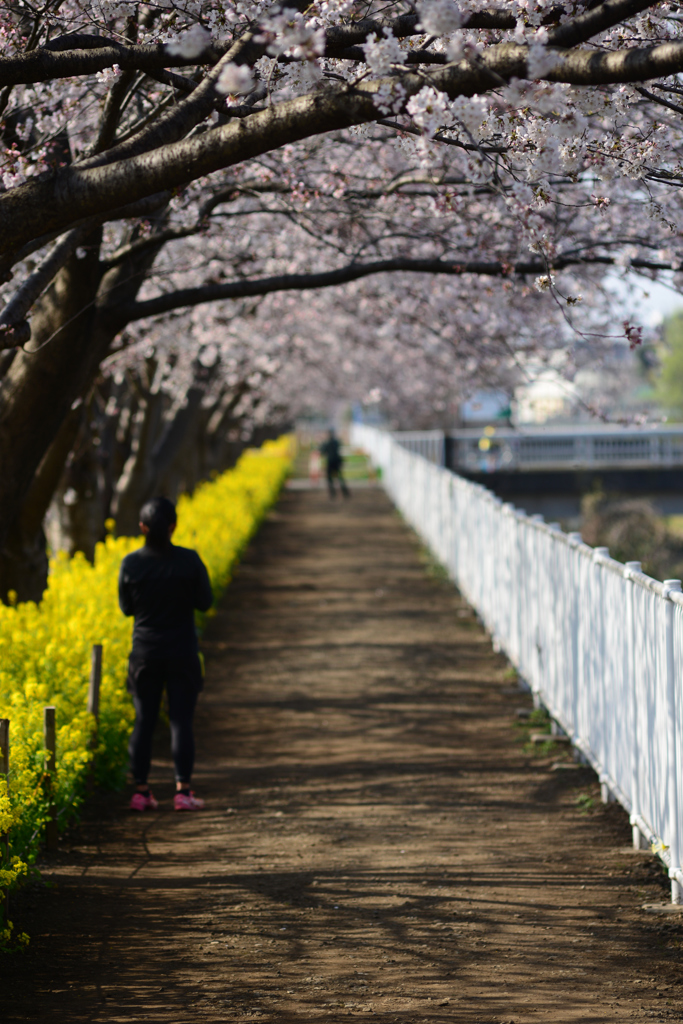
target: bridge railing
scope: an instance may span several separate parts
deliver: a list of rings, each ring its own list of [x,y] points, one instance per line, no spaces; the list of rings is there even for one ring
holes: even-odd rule
[[[680,425],[665,425],[642,427],[599,426],[590,429],[582,425],[568,427],[542,427],[497,428],[488,435],[477,429],[452,430],[447,433],[448,459],[444,460],[454,469],[475,473],[517,470],[569,469],[576,468],[601,469],[673,468],[683,466],[683,430]]]
[[[428,431],[395,431],[392,436],[395,440],[408,450],[423,456],[430,462],[440,466],[445,465],[445,433],[440,430],[430,430]]]
[[[383,485],[404,516],[431,548],[467,600],[475,607],[498,647],[504,651],[536,696],[598,774],[605,798],[615,798],[629,811],[636,846],[647,840],[669,866],[673,902],[682,901],[681,836],[683,809],[683,596],[679,580],[658,582],[642,573],[638,562],[624,565],[610,558],[607,549],[588,547],[577,534],[565,534],[557,526],[529,516],[502,501],[484,487],[463,478],[411,451],[387,432],[357,424],[352,427],[352,443],[365,449],[376,466],[381,467]]]

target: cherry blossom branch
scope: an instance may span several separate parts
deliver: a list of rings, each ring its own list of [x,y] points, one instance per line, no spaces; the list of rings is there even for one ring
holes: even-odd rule
[[[505,147],[474,143],[467,143],[463,142],[459,139],[454,139],[446,137],[441,132],[437,132],[434,137],[440,143],[458,148],[468,152],[474,152],[488,154],[503,154],[508,151]],[[379,125],[393,129],[400,133],[412,135],[418,137],[422,137],[423,133],[416,128],[382,118],[377,121]]]
[[[157,120],[149,127],[143,129],[127,141],[115,146],[104,154],[82,160],[75,164],[80,170],[99,166],[106,162],[125,160],[153,149],[166,146],[181,139],[193,128],[207,117],[213,110],[216,97],[215,92],[215,85],[223,67],[239,58],[240,52],[240,44],[231,47],[205,78],[189,95],[167,114]]]
[[[171,227],[123,245],[103,261],[110,268],[147,249],[157,247],[167,242],[191,237],[208,228],[211,214],[220,206],[241,196],[256,196],[269,195],[284,196],[292,193],[294,188],[277,181],[267,182],[254,181],[231,184],[208,198],[201,206],[194,222],[183,227]],[[373,200],[399,193],[401,189],[411,186],[410,197],[435,195],[435,190],[442,186],[465,186],[473,190],[467,194],[479,195],[491,193],[490,185],[473,184],[469,179],[447,175],[437,177],[426,172],[402,173],[396,180],[390,180],[386,186],[372,189],[349,189],[346,196],[355,200]],[[286,216],[289,212],[276,208],[260,208],[256,210],[240,211],[229,215],[235,217],[250,215],[255,212]],[[426,189],[419,186],[430,186]]]
[[[548,33],[548,45],[556,47],[569,48],[588,41],[594,36],[632,17],[653,6],[652,0],[606,0],[598,6],[582,14],[575,17]]]
[[[125,45],[107,37],[81,34],[60,37],[26,53],[0,59],[0,87],[92,75],[117,65],[123,70],[150,72],[168,68],[216,64],[227,52],[229,45],[214,43],[201,54],[189,57],[170,55],[163,44]],[[325,39],[325,57],[338,57],[347,49],[365,42],[372,33],[381,36],[386,27],[397,39],[423,33],[418,29],[419,17],[413,13],[390,20],[364,19],[352,25],[328,27]],[[464,20],[462,27],[475,30],[514,29],[516,22],[514,15],[501,11],[484,11],[471,14]],[[252,63],[262,54],[262,48],[250,37],[248,51],[245,40],[243,44],[242,62]],[[286,7],[305,9],[309,4],[287,0]],[[551,16],[556,19],[562,9],[558,7]]]
[[[651,47],[642,47],[607,53],[591,50],[573,50],[563,56],[556,68],[543,76],[545,80],[575,85],[594,86],[611,84],[644,82],[652,79],[681,73],[683,69],[683,42],[668,42]],[[515,59],[511,52],[508,57]]]
[[[148,216],[167,204],[173,196],[167,191],[151,196],[116,210],[88,218],[84,218],[72,225],[72,228],[82,228],[86,233],[91,230],[111,220],[133,219]],[[62,232],[53,231],[33,239],[19,250],[12,254],[12,260],[0,260],[0,276],[9,281],[12,275],[9,271],[13,261],[18,262],[25,259],[57,238]]]
[[[94,36],[100,45],[85,48],[82,43],[76,49],[59,52],[53,52],[52,44],[26,53],[0,59],[0,86],[10,86],[92,75],[117,65],[124,71],[153,71],[172,66],[176,67],[193,66],[199,62],[197,57],[170,56],[163,44],[141,44],[128,46]],[[214,48],[201,55],[202,62],[214,64],[223,55]]]
[[[187,94],[194,92],[198,83],[191,78],[176,74],[167,70],[146,73],[148,77],[162,84],[168,85],[177,91]],[[239,117],[247,116],[255,111],[254,103],[259,99],[258,91],[250,95],[243,104],[226,107],[226,98],[222,95],[214,97],[212,109],[224,116]]]
[[[334,26],[327,29],[325,39],[325,57],[343,57],[348,48],[361,45],[372,33],[381,38],[386,28],[397,38],[404,38],[425,33],[419,26],[419,15],[413,14],[400,16],[390,21],[378,19],[365,19],[348,26]],[[503,11],[481,11],[468,14],[463,20],[462,28],[474,30],[509,30],[515,28],[516,22],[514,15]],[[561,8],[557,7],[553,16],[559,18]]]
[[[425,81],[419,74],[408,74],[362,82],[354,87],[336,87],[275,105],[236,122],[219,126],[199,135],[102,166],[88,168],[77,164],[46,180],[32,180],[0,196],[0,252],[10,253],[43,232],[63,230],[81,219],[143,198],[153,193],[183,186],[195,179],[306,138],[350,126],[377,120],[375,97],[382,88],[401,85],[406,100],[420,91]],[[591,50],[555,51],[559,64],[544,76],[545,80],[587,85],[645,81],[683,71],[683,42],[672,42],[610,53]],[[430,72],[430,84],[453,98],[485,93],[511,78],[526,78],[528,47],[511,42],[488,47],[474,66],[467,59]],[[172,122],[169,135],[181,129],[179,122]],[[159,125],[157,139],[167,135]],[[202,96],[208,100],[211,94],[208,90]]]
[[[576,255],[559,256],[553,260],[533,259],[511,263],[500,261],[469,261],[441,259],[414,259],[400,258],[361,263],[355,263],[330,271],[306,274],[288,274],[181,289],[122,307],[121,314],[129,322],[208,302],[260,296],[281,291],[298,291],[334,287],[377,274],[401,272],[440,274],[451,276],[522,277],[533,275],[547,275],[550,270],[558,271],[574,265],[596,264],[609,266],[618,263],[614,256]],[[635,269],[666,270],[674,269],[672,264],[636,258],[630,261],[629,266]]]
[[[90,150],[89,155],[95,155],[110,147],[114,139],[123,102],[129,90],[135,79],[135,72],[127,71],[122,74],[114,83],[107,96],[101,118],[97,136]]]
[[[0,313],[0,347],[7,347],[7,341],[11,342],[12,346],[22,343],[30,338],[30,327],[25,320],[31,308],[79,244],[85,233],[84,229],[78,228],[67,233],[64,237],[43,260],[17,291],[11,300]],[[22,342],[17,341],[18,336],[25,336]]]
[[[406,271],[460,275],[464,273],[475,273],[496,276],[503,274],[503,264],[478,262],[473,263],[453,262],[442,260],[426,260],[392,259],[363,264],[353,264],[334,270],[311,274],[285,274],[264,278],[207,285],[195,288],[182,289],[129,305],[122,310],[129,322],[212,301],[251,297],[279,291],[317,289],[336,286],[379,273]],[[545,266],[539,261],[531,261],[527,273],[537,273]]]
[[[652,93],[643,87],[637,86],[636,89],[638,93],[650,101],[665,108],[669,109],[679,114],[683,114],[683,106],[671,102],[663,97],[658,96]]]
[[[551,47],[571,48],[653,6],[652,0],[605,0],[605,2],[550,31],[547,42]],[[469,29],[513,29],[516,24],[515,16],[501,12],[480,12],[465,19],[462,27]],[[405,54],[405,65],[424,64],[445,64],[449,61],[445,54],[418,48]],[[332,48],[333,54],[328,44],[326,56],[332,55],[340,58],[361,61],[367,60],[361,45],[350,45],[345,49]],[[562,12],[560,8],[552,8],[541,22],[546,25],[558,20]],[[373,28],[374,33],[381,34],[377,28]],[[398,39],[399,33],[394,30],[394,34]]]
[[[448,63],[448,59],[447,54],[423,49],[416,49],[407,52],[402,59],[402,63],[406,65],[443,65]],[[336,56],[341,59],[362,62],[366,62],[366,56],[365,52],[361,46],[355,46],[339,52]]]

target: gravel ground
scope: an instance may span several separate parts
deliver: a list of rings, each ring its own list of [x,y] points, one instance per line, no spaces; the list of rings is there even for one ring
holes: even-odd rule
[[[0,957],[0,1017],[3,1021],[126,1022],[334,1021],[362,1017],[394,1022],[470,1022],[681,1021],[683,917],[646,913],[642,905],[667,900],[668,883],[654,858],[631,850],[627,817],[617,805],[602,806],[594,773],[573,765],[564,747],[532,749],[518,709],[531,707],[467,605],[427,558],[380,490],[365,487],[345,503],[331,503],[323,492],[287,491],[255,541],[207,634],[207,681],[199,713],[196,791],[208,800],[205,813],[173,814],[167,736],[159,732],[153,780],[160,811],[136,817],[126,811],[128,794],[102,797],[43,867],[45,881],[14,899],[14,918],[33,938],[26,954]]]

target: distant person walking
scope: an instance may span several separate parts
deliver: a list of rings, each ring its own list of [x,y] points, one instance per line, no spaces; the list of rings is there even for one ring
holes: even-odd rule
[[[174,805],[176,811],[199,811],[205,804],[190,791],[195,752],[193,718],[197,697],[203,687],[193,610],[208,611],[213,599],[208,573],[199,555],[193,550],[173,545],[171,538],[177,523],[175,506],[167,499],[159,496],[146,503],[140,513],[140,528],[145,537],[144,547],[127,555],[122,562],[119,579],[119,603],[124,615],[134,616],[132,649],[130,653],[127,686],[134,703],[136,718],[129,745],[130,762],[136,788],[129,807],[136,811],[154,810],[158,804],[148,786],[153,732],[157,721],[164,685],[167,693],[176,786]]]
[[[334,499],[336,495],[334,483],[335,477],[337,478],[339,483],[341,492],[346,498],[350,497],[350,493],[344,480],[342,472],[343,461],[343,457],[341,453],[341,444],[335,434],[334,429],[330,429],[328,439],[320,446],[320,452],[326,459],[327,480],[329,490],[330,498]]]

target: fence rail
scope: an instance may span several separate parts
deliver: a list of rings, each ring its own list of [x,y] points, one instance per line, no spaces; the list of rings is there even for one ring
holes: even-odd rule
[[[608,793],[629,811],[635,846],[648,842],[669,867],[673,902],[683,902],[683,872],[681,868],[681,825],[683,821],[683,595],[680,580],[656,581],[642,573],[638,562],[624,565],[610,558],[606,548],[591,548],[576,534],[564,534],[557,525],[529,516],[502,501],[484,487],[464,479],[405,446],[402,440],[375,428],[354,423],[351,441],[364,449],[382,472],[382,483],[400,511],[432,549],[468,601],[475,607],[498,647],[503,650],[541,703],[597,772],[606,798]]]

